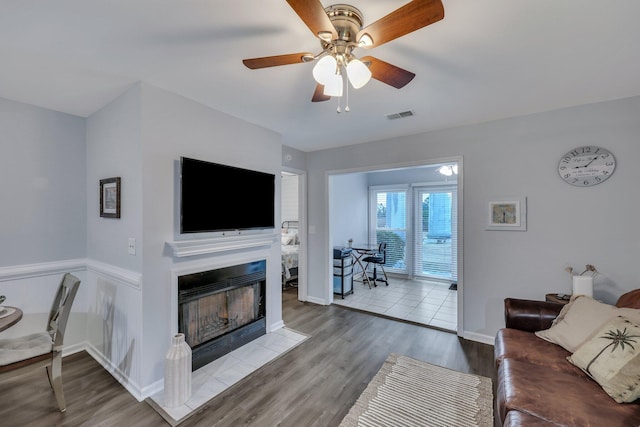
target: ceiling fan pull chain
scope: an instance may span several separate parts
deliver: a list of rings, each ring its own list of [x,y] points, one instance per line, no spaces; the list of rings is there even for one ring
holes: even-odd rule
[[[338,114],[341,113],[341,109],[340,104],[341,97],[336,97],[338,102],[338,105],[337,110],[336,110]]]
[[[346,84],[346,101],[345,112],[349,112],[350,111],[349,106],[349,84],[347,79]]]

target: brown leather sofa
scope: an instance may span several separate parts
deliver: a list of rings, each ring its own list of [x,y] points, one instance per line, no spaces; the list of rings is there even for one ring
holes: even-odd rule
[[[595,426],[640,426],[640,399],[632,403],[616,403],[596,382],[565,358],[571,354],[561,347],[537,337],[533,332],[549,328],[564,305],[550,302],[507,298],[504,302],[506,327],[498,331],[495,340],[495,362],[497,370],[496,417],[504,426]],[[623,295],[616,302],[617,307],[640,308],[640,288]]]

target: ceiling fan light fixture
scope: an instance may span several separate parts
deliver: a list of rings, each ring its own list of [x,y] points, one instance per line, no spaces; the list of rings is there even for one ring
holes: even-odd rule
[[[360,47],[369,47],[374,45],[373,40],[369,34],[367,33],[366,33],[362,35],[359,40],[358,43]]]
[[[341,97],[343,93],[343,86],[344,84],[343,80],[342,75],[338,74],[334,74],[324,85],[324,94],[328,96],[335,97]]]
[[[438,170],[442,175],[447,176],[457,175],[458,173],[458,168],[457,164],[453,164],[455,165],[445,165],[441,166]]]
[[[313,76],[317,83],[322,84],[326,86],[332,78],[336,73],[337,62],[335,58],[331,55],[327,55],[320,59],[314,67],[312,72]]]
[[[350,82],[354,89],[358,89],[362,87],[368,83],[371,78],[372,74],[368,67],[364,63],[357,59],[352,59],[347,65],[347,74]]]

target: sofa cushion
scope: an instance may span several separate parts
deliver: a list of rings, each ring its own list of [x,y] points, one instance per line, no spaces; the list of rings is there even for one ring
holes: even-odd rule
[[[505,420],[508,412],[513,410],[522,412],[550,423],[588,427],[640,425],[640,407],[637,403],[619,404],[609,397],[596,382],[586,376],[580,377],[564,372],[559,372],[546,367],[508,358],[503,360],[498,370],[497,399],[497,407],[501,420]]]
[[[640,397],[640,325],[622,316],[618,316],[605,324],[593,337],[578,348],[568,360],[582,369],[601,385],[601,386],[617,403],[632,402]]]
[[[515,427],[519,426],[538,427],[543,427],[556,426],[556,424],[550,423],[544,420],[528,414],[519,411],[513,410],[508,412],[503,423],[502,427]]]
[[[566,358],[571,354],[560,346],[544,340],[532,333],[508,328],[502,328],[496,335],[494,346],[494,352],[496,367],[506,358],[527,362],[534,364],[543,366],[556,371],[564,371],[578,376],[587,377],[587,374],[577,367],[572,365]]]
[[[616,307],[624,307],[640,309],[640,289],[636,289],[626,293],[619,297],[618,301],[616,303]]]
[[[640,323],[640,310],[633,308],[620,308],[597,301],[585,295],[577,295],[564,307],[550,328],[535,333],[538,337],[561,346],[572,353],[607,322],[618,315],[622,315]]]

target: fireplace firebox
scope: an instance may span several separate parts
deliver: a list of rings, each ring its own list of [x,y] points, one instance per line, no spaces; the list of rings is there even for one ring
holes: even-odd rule
[[[195,370],[261,336],[266,334],[266,259],[239,265],[185,275],[178,277],[178,331],[185,334],[185,340],[192,349],[192,369]]]

